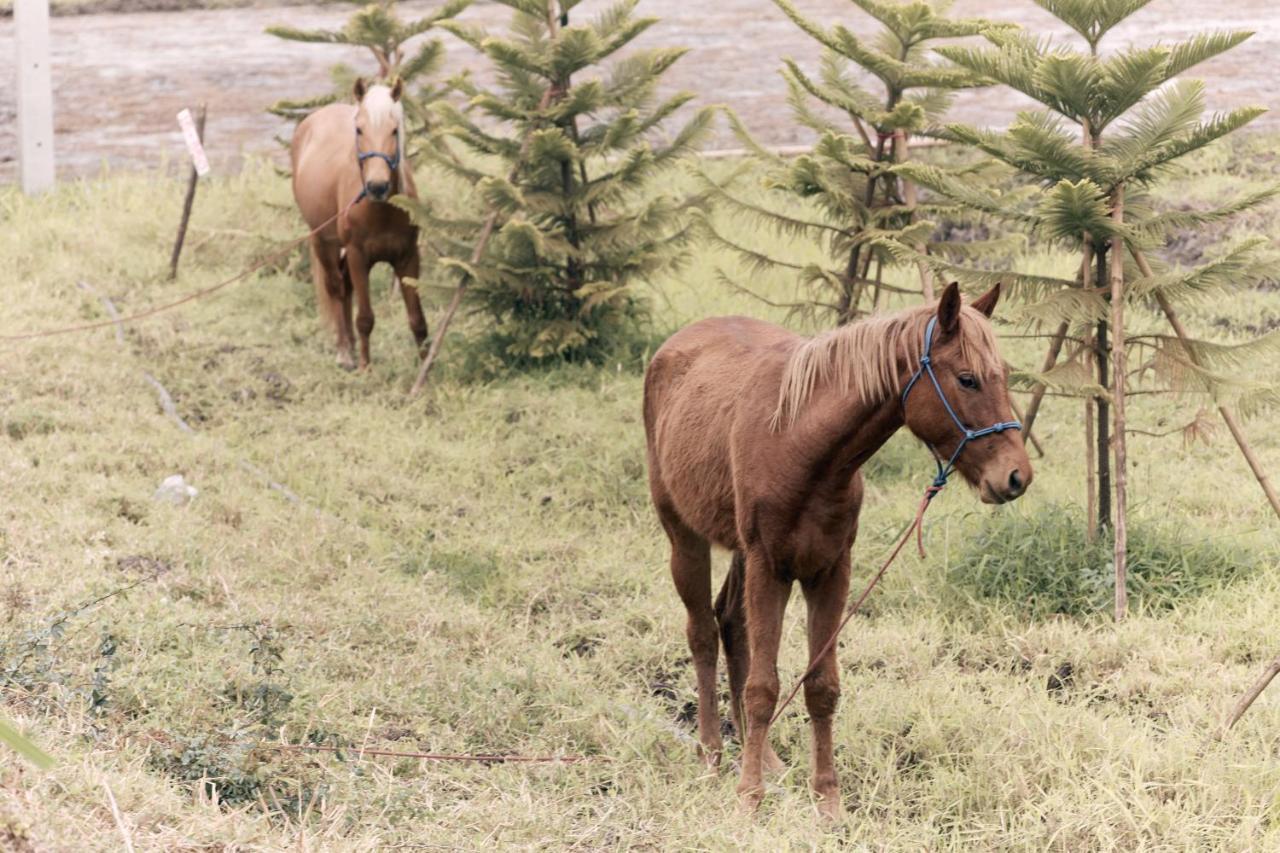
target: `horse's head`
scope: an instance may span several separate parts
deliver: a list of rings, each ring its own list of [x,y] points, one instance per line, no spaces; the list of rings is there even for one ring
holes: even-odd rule
[[[1008,370],[999,354],[989,319],[999,298],[999,284],[969,306],[963,306],[958,286],[954,283],[945,290],[929,327],[926,331],[920,360],[908,364],[910,381],[904,383],[903,408],[906,426],[933,449],[943,463],[949,460],[986,503],[1003,503],[1021,496],[1034,476],[1020,430],[1013,419],[1007,384]]]
[[[358,104],[355,121],[356,149],[364,191],[375,201],[384,201],[393,193],[399,191],[399,172],[403,141],[401,136],[403,121],[403,107],[400,102],[402,83],[398,78],[391,86],[381,85],[367,86],[361,77],[355,82],[354,93]]]

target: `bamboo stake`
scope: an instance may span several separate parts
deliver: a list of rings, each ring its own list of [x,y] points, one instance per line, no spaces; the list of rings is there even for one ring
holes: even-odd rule
[[[1124,316],[1124,238],[1121,232],[1124,220],[1125,188],[1121,183],[1113,192],[1112,218],[1117,230],[1111,241],[1112,263],[1110,269],[1112,332],[1112,364],[1113,368],[1112,407],[1113,424],[1112,451],[1114,455],[1114,520],[1113,527],[1115,587],[1115,618],[1117,622],[1123,621],[1127,614],[1127,492],[1125,416],[1126,362]]]
[[[1031,432],[1024,415],[1017,403],[1016,399],[1011,394],[1009,398],[1011,407],[1016,418],[1023,424],[1022,433],[1025,437],[1026,441],[1030,443],[1038,453],[1041,458],[1045,457],[1045,452],[1041,444],[1035,434]]]
[[[926,303],[932,303],[935,299],[933,270],[921,259],[916,262],[920,277],[923,298]],[[910,212],[911,221],[914,221],[918,200],[918,189],[915,183],[905,178],[901,178],[904,201],[907,208]],[[905,131],[899,130],[894,134],[893,152],[895,163],[902,164],[908,160],[909,141]],[[927,248],[922,242],[912,247],[919,253],[923,254]],[[878,303],[879,292],[877,289],[876,298]]]
[[[1230,730],[1248,710],[1261,694],[1280,673],[1280,656],[1271,662],[1258,680],[1239,700],[1222,729],[1222,735]]]
[[[1055,366],[1069,330],[1069,323],[1064,321],[1058,328],[1055,333],[1040,373],[1046,373]],[[1046,385],[1040,384],[1034,389],[1026,411],[1026,417],[1023,421],[1025,431],[1030,434],[1039,410],[1040,405],[1047,389]]]
[[[1260,461],[1252,449],[1241,424],[1233,411],[1224,404],[1218,404],[1217,408],[1274,511],[1280,518],[1280,499],[1270,481]],[[1156,298],[1162,310],[1191,361],[1198,364],[1193,351],[1189,345],[1190,337],[1165,295],[1157,290]],[[1154,275],[1144,254],[1136,248],[1131,247],[1130,252],[1144,276],[1150,278]]]
[[[179,260],[185,240],[192,211],[199,178],[199,173],[193,164],[190,174],[177,236],[171,254],[169,280],[176,279]],[[197,136],[202,143],[204,134],[207,111],[207,104],[201,104],[196,119]]]
[[[429,373],[436,360],[451,322],[459,307],[471,277],[470,272],[464,272],[435,334],[413,385],[408,393],[411,398],[419,395],[425,387]],[[471,268],[478,264],[496,227],[499,211],[494,208],[483,224],[470,259]],[[531,145],[533,127],[531,126],[524,138],[515,164],[507,175],[508,182],[514,182]],[[538,106],[539,111],[546,110],[556,93],[556,88],[553,84],[545,92]]]

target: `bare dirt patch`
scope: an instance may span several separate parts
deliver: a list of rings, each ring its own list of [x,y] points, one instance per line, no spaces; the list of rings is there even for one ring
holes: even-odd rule
[[[341,60],[362,68],[369,60],[358,50],[284,42],[263,32],[273,22],[309,27],[338,25],[351,10],[343,5],[93,15],[57,18],[52,22],[57,153],[60,173],[68,177],[95,173],[104,163],[113,168],[153,168],[166,157],[177,163],[184,155],[173,115],[183,107],[207,101],[210,111],[208,138],[212,159],[219,168],[234,168],[246,154],[281,155],[274,136],[288,132],[287,125],[264,111],[280,97],[309,95],[326,88],[329,65]],[[767,0],[719,0],[715,3],[643,0],[639,11],[662,19],[637,45],[688,45],[691,50],[664,82],[665,90],[694,90],[704,103],[731,104],[763,142],[774,144],[804,143],[809,136],[791,121],[778,68],[786,55],[811,68],[818,62],[814,45]],[[1220,110],[1248,104],[1272,105],[1280,41],[1280,7],[1271,0],[1247,0],[1215,7],[1210,19],[1201,0],[1157,0],[1110,37],[1112,44],[1176,40],[1209,28],[1252,29],[1258,33],[1241,47],[1196,70],[1208,84],[1210,108]],[[999,89],[962,94],[952,113],[957,120],[988,125],[1006,124],[1027,102]],[[1044,31],[1054,20],[1028,0],[957,0],[954,12],[1017,22]],[[15,169],[13,67],[0,64],[0,181],[13,180]],[[857,31],[869,30],[869,21],[844,0],[799,0],[801,8],[817,20],[845,22]],[[447,38],[449,69],[482,69],[483,61],[462,44]],[[465,12],[466,19],[500,27],[509,12],[505,7],[481,3]],[[0,57],[13,56],[13,22],[0,20]],[[1271,113],[1256,122],[1258,127],[1280,128],[1280,119]],[[735,145],[728,132],[720,131],[712,146]],[[583,14],[595,14],[605,3],[583,3]],[[402,5],[407,16],[425,6],[411,1]]]

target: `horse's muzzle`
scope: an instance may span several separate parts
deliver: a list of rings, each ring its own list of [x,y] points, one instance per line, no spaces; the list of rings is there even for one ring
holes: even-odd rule
[[[376,201],[383,202],[390,196],[390,182],[371,182],[366,184],[366,189],[369,196]]]

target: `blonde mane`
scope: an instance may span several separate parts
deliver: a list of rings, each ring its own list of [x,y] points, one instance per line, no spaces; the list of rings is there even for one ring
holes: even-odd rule
[[[378,127],[391,120],[398,125],[403,125],[403,109],[401,104],[391,96],[391,88],[385,85],[380,84],[369,87],[360,105],[365,111],[368,119],[373,126]]]
[[[821,334],[806,341],[791,354],[784,369],[776,408],[770,427],[776,431],[794,423],[821,385],[835,394],[855,394],[863,404],[874,405],[902,392],[900,366],[903,356],[911,364],[917,364],[922,354],[924,333],[929,319],[937,312],[935,306],[922,306],[891,314],[868,318]],[[969,306],[963,306],[959,325],[961,358],[967,368],[984,376],[1002,369],[993,329],[987,317]]]

